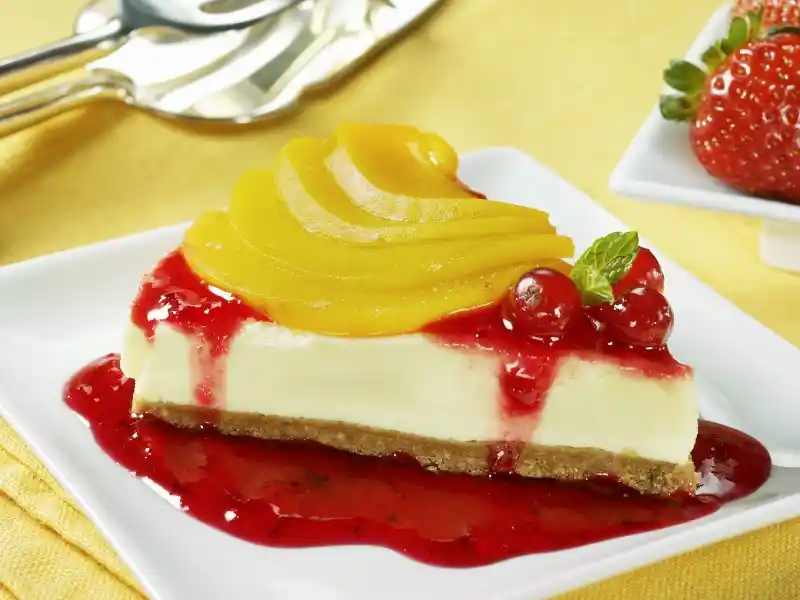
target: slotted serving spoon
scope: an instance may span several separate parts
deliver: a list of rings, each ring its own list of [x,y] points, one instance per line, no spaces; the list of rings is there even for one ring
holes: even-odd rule
[[[7,135],[87,103],[103,99],[117,100],[167,117],[218,122],[247,123],[282,112],[294,105],[306,91],[331,83],[439,4],[444,0],[394,0],[390,5],[384,0],[306,0],[300,4],[244,29],[197,35],[169,28],[139,30],[112,53],[87,65],[84,71],[68,80],[0,104],[0,137]],[[82,14],[75,25],[78,32],[103,25],[114,18],[116,7],[113,0],[96,0]]]
[[[277,14],[298,3],[301,0],[115,0],[114,17],[101,25],[78,33],[69,38],[4,59],[0,60],[0,93],[7,93],[62,72],[68,71],[108,54],[120,46],[130,34],[139,29],[161,26],[169,26],[186,31],[206,32],[247,27],[267,17]]]

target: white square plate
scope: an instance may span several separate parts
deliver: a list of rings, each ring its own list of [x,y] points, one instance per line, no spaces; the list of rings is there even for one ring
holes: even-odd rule
[[[152,598],[161,600],[251,598],[266,600],[349,600],[368,599],[397,600],[457,597],[466,600],[508,600],[546,597],[708,543],[800,514],[800,478],[790,469],[776,468],[769,482],[754,495],[726,506],[715,514],[689,524],[559,552],[522,557],[486,567],[462,570],[429,567],[379,547],[353,546],[287,550],[257,546],[223,534],[181,513],[145,484],[114,463],[96,445],[89,430],[61,401],[61,385],[84,362],[121,347],[121,331],[141,275],[179,242],[184,227],[180,225],[0,268],[0,330],[4,347],[0,356],[0,410],[81,504],[136,573]],[[743,313],[670,261],[662,261],[677,321],[672,346],[678,358],[695,366],[707,384],[703,391],[704,410],[732,424],[748,421],[750,432],[791,460],[790,444],[797,436],[776,432],[768,419],[754,420],[735,409],[758,402],[758,412],[784,410],[790,423],[798,424],[800,352]],[[511,149],[490,149],[465,155],[461,169],[466,182],[493,197],[550,210],[554,223],[582,248],[599,236],[624,227],[591,200],[525,155]]]
[[[714,210],[739,213],[771,220],[800,223],[800,206],[762,199],[738,192],[713,179],[696,160],[690,148],[688,123],[669,122],[663,119],[656,104],[635,137],[612,174],[609,184],[616,193],[637,198]],[[699,58],[703,51],[725,35],[731,18],[731,7],[726,5],[715,12],[689,50],[685,58],[702,66]],[[671,57],[664,56],[665,69]]]

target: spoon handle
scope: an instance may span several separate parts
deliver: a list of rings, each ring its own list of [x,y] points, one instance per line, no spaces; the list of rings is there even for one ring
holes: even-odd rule
[[[119,46],[125,39],[127,32],[119,19],[114,19],[106,24],[90,31],[28,51],[0,60],[0,94],[6,94],[54,76],[77,68],[108,54]]]
[[[56,84],[9,101],[0,103],[0,138],[2,138],[71,110],[95,101],[106,99],[127,100],[130,81],[116,72],[99,70],[61,84]]]

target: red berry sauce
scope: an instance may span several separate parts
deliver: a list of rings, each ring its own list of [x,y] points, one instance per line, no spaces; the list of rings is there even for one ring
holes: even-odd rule
[[[195,398],[198,406],[224,408],[225,371],[224,362],[230,339],[247,320],[270,321],[265,313],[253,309],[231,294],[202,282],[191,269],[180,251],[174,251],[162,259],[143,281],[131,311],[131,320],[151,341],[158,323],[165,322],[182,332],[199,340],[194,357]]]
[[[501,356],[500,386],[503,393],[498,404],[505,426],[504,433],[509,440],[530,439],[535,429],[538,417],[562,359],[568,356],[580,356],[588,360],[614,362],[625,366],[627,371],[636,370],[649,377],[669,378],[686,376],[691,372],[690,368],[676,361],[665,346],[651,347],[636,347],[616,341],[607,329],[598,328],[588,314],[580,312],[561,337],[542,339],[527,336],[515,330],[504,317],[507,312],[502,303],[479,309],[462,312],[426,327],[424,331],[438,339],[440,343],[467,348],[482,348]],[[507,472],[511,454],[506,443],[489,450],[489,464],[503,464],[501,471]],[[501,461],[497,455],[498,448],[505,453]]]
[[[66,384],[65,399],[69,406],[87,420],[99,445],[117,462],[140,477],[146,477],[180,500],[183,512],[232,535],[259,544],[283,547],[302,547],[342,544],[368,544],[384,546],[429,564],[456,567],[480,566],[520,555],[557,550],[664,527],[700,518],[758,489],[770,475],[771,459],[762,445],[745,434],[717,424],[702,422],[692,458],[704,481],[695,496],[647,497],[608,481],[572,483],[522,478],[514,475],[487,477],[431,473],[402,457],[381,459],[356,456],[314,444],[277,442],[219,435],[210,429],[198,431],[178,429],[151,417],[132,418],[129,411],[134,382],[121,374],[117,355],[108,355],[85,367]]]

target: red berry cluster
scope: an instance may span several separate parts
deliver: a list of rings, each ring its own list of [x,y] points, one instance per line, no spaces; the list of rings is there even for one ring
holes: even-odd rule
[[[669,304],[663,295],[664,277],[659,262],[650,250],[640,247],[630,270],[613,288],[615,302],[589,307],[582,306],[580,292],[573,281],[565,274],[549,268],[537,268],[523,275],[507,296],[505,315],[514,328],[527,335],[539,338],[563,337],[569,325],[581,314],[586,314],[599,328],[607,332],[614,341],[640,347],[662,346],[666,341],[673,326],[673,315]]]

